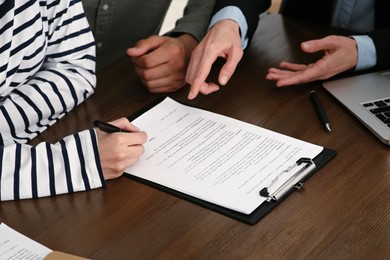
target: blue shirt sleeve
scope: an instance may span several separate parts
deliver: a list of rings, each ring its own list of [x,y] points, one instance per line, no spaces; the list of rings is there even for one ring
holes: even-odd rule
[[[229,19],[234,21],[238,24],[240,28],[241,36],[242,48],[244,49],[247,47],[248,43],[248,25],[246,20],[245,17],[242,12],[238,7],[234,6],[227,6],[217,12],[212,18],[209,27],[209,29],[219,21]]]
[[[357,65],[354,71],[358,71],[367,69],[371,68],[375,66],[377,62],[376,50],[375,45],[373,41],[369,36],[365,35],[361,35],[357,36],[352,36],[350,37],[354,38],[357,44],[358,52],[358,60]]]

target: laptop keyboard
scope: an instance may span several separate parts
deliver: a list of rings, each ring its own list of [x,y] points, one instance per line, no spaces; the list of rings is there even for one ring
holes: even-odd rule
[[[385,124],[390,128],[390,97],[387,98],[363,103],[362,102],[362,106],[373,114]]]

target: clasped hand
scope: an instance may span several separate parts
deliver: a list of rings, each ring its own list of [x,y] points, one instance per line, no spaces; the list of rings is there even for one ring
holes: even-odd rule
[[[156,93],[173,92],[181,88],[185,85],[185,75],[188,63],[190,59],[192,50],[194,49],[198,42],[194,37],[188,34],[184,34],[176,38],[164,36],[151,36],[138,42],[134,47],[127,50],[127,55],[132,57],[135,70],[145,87],[152,93]]]

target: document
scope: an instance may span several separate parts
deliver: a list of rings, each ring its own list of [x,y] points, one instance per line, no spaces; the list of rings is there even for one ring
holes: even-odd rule
[[[313,158],[323,151],[323,147],[300,140],[241,121],[218,114],[181,104],[167,97],[166,99],[134,120],[133,124],[148,134],[148,141],[145,145],[145,152],[138,162],[125,170],[126,173],[175,190],[205,201],[245,214],[250,214],[267,199],[259,195],[259,191],[265,187],[277,188],[293,176],[286,170],[297,162],[301,157]]]
[[[2,222],[0,225],[0,259],[14,260],[23,259],[29,259],[33,260],[44,259],[52,250],[34,241],[20,233],[11,228]]]

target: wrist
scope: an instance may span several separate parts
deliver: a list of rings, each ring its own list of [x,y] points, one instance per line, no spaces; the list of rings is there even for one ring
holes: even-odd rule
[[[213,26],[215,27],[219,27],[226,28],[236,33],[239,33],[241,36],[241,32],[239,24],[235,21],[230,19],[226,19],[218,22]]]
[[[187,63],[190,60],[192,52],[198,44],[198,42],[196,38],[190,34],[184,33],[177,37],[176,38],[182,45],[184,49],[185,53],[185,58]]]

